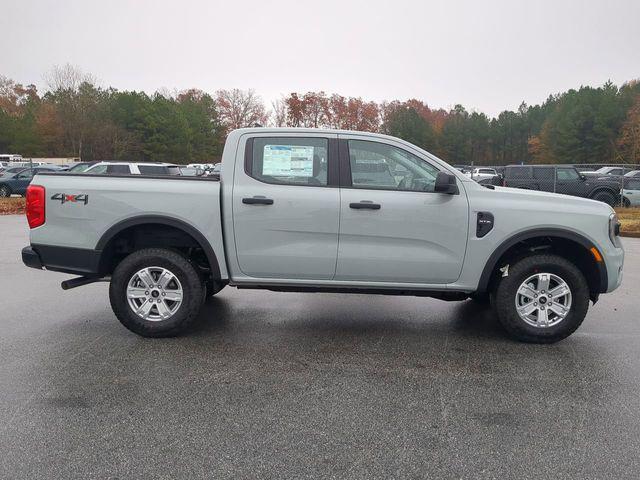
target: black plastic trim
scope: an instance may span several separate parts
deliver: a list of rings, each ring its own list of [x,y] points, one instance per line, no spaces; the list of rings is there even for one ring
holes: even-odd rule
[[[553,228],[535,229],[525,231],[515,235],[503,242],[493,253],[487,261],[481,275],[477,291],[480,292],[486,292],[489,286],[492,274],[501,256],[510,248],[520,242],[530,239],[540,237],[558,237],[574,241],[582,245],[585,249],[589,250],[596,245],[584,237],[574,232],[566,230]],[[606,266],[604,260],[596,263],[598,269],[600,284],[597,293],[605,293],[608,287],[608,276]]]
[[[254,289],[281,292],[312,293],[341,293],[364,294],[426,297],[436,298],[447,301],[458,301],[466,299],[469,295],[469,292],[449,290],[428,290],[397,288],[383,288],[343,286],[315,286],[293,285],[247,284],[237,284],[233,286],[239,289]]]
[[[181,230],[193,237],[203,249],[206,255],[211,268],[211,274],[215,280],[221,279],[220,269],[217,258],[213,249],[208,241],[203,234],[190,225],[180,220],[174,218],[157,215],[143,215],[124,220],[110,227],[103,235],[96,246],[96,250],[100,252],[104,249],[111,239],[124,230],[131,227],[148,224],[158,224],[170,226]]]
[[[43,265],[41,260],[37,252],[33,250],[32,246],[27,246],[22,249],[22,261],[26,266],[31,268],[42,269]]]
[[[349,152],[348,145],[348,140],[344,139],[340,139],[338,143],[339,161],[339,182],[341,188],[352,188],[352,180],[350,162]]]
[[[98,275],[101,255],[102,252],[97,250],[36,244],[32,244],[30,248],[38,257],[41,263],[40,266],[34,266],[34,268],[41,268],[44,266],[47,270],[82,275]],[[28,266],[33,266],[25,261],[25,250],[30,247],[26,247],[23,251],[23,261]],[[27,256],[31,255],[27,252]]]

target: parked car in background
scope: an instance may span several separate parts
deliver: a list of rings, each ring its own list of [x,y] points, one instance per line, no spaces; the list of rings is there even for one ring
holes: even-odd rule
[[[9,197],[14,194],[20,195],[24,196],[27,188],[35,174],[42,172],[52,172],[59,171],[59,168],[45,167],[38,167],[33,169],[23,168],[17,172],[8,174],[0,177],[0,197]]]
[[[89,168],[98,163],[99,162],[79,162],[73,164],[69,167],[67,171],[77,173],[81,173],[85,171]]]
[[[570,166],[518,165],[506,166],[503,181],[503,186],[559,193],[569,195],[598,200],[613,206],[619,203],[621,186],[620,181],[610,177],[588,177],[578,172],[576,168]]]
[[[624,187],[622,190],[622,195],[623,205],[626,207],[636,207],[640,206],[640,176],[638,177],[624,178]]]
[[[624,175],[625,178],[640,178],[640,170],[632,170]]]
[[[479,183],[483,181],[490,181],[498,175],[494,168],[484,167],[478,167],[465,174]]]
[[[0,154],[0,163],[5,163],[10,164],[14,162],[17,162],[22,161],[22,156],[17,154]]]
[[[99,162],[86,169],[83,173],[92,174],[130,175],[180,175],[180,166],[174,164],[164,163],[150,163],[112,162]]]
[[[11,174],[17,173],[21,171],[26,169],[26,167],[20,167],[10,166],[2,171],[1,173],[0,171],[0,178],[7,176]]]
[[[624,167],[606,166],[592,171],[582,171],[579,173],[587,177],[621,176],[630,171]]]
[[[180,175],[183,176],[203,176],[205,173],[205,171],[201,169],[197,168],[185,167],[180,167]]]

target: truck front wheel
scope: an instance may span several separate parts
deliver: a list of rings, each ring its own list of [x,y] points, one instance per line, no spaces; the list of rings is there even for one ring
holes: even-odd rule
[[[112,308],[116,316],[123,325],[133,332],[145,337],[162,337],[175,336],[187,328],[196,318],[200,310],[204,293],[201,279],[195,267],[184,257],[175,251],[158,248],[150,248],[137,251],[126,257],[116,268],[111,279],[109,293]]]
[[[513,337],[524,342],[541,343],[552,343],[563,339],[572,334],[580,325],[586,316],[589,300],[589,290],[584,275],[575,265],[561,257],[550,254],[540,254],[527,257],[509,266],[508,275],[501,278],[494,292],[495,306],[500,323]]]

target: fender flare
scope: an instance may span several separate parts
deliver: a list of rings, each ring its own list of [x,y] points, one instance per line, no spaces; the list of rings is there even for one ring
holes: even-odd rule
[[[559,228],[535,228],[518,233],[504,241],[491,255],[487,261],[481,275],[477,290],[480,292],[487,292],[492,274],[497,266],[498,262],[505,252],[516,244],[529,239],[540,237],[557,237],[574,241],[581,244],[588,252],[593,246],[600,250],[595,244],[585,237],[572,231]],[[608,276],[604,258],[602,262],[596,262],[600,282],[597,294],[605,292],[608,286]]]
[[[173,227],[183,231],[189,235],[201,246],[204,251],[211,268],[211,274],[216,281],[221,279],[219,264],[215,253],[208,240],[196,228],[185,222],[174,218],[160,215],[141,215],[123,220],[113,225],[102,235],[95,248],[95,250],[102,252],[111,240],[117,235],[124,230],[131,227],[148,224],[158,224]]]

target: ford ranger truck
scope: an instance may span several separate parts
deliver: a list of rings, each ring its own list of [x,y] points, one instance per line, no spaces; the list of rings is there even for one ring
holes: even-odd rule
[[[501,324],[514,338],[528,342],[551,343],[565,338],[581,326],[591,302],[620,286],[624,254],[619,237],[619,224],[613,208],[602,202],[563,195],[502,187],[482,186],[430,153],[397,138],[372,133],[310,129],[254,128],[231,131],[226,141],[220,177],[38,173],[27,192],[27,217],[30,228],[30,244],[21,253],[26,266],[78,275],[62,283],[64,290],[97,281],[109,281],[110,303],[117,318],[128,329],[147,338],[178,335],[195,320],[205,299],[226,287],[303,292],[333,292],[423,296],[446,300],[490,301]]]

